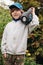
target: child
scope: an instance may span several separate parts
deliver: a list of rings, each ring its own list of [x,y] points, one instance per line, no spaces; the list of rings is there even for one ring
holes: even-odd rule
[[[23,12],[22,8],[23,9],[22,5],[19,3],[15,3],[13,4],[8,8],[10,8],[10,12],[13,20],[7,24],[4,30],[3,37],[2,36],[1,50],[3,55],[4,63],[6,65],[24,65],[24,61],[27,47],[27,42],[28,30],[29,28],[29,35],[33,30],[34,28],[39,25],[39,21],[37,16],[36,16],[34,12],[34,7],[32,11],[33,17],[32,21],[27,25],[23,24],[20,19],[21,16]]]

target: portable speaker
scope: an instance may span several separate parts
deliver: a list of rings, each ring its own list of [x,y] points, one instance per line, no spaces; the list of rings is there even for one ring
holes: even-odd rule
[[[30,9],[22,14],[21,18],[21,22],[25,24],[26,25],[27,25],[32,21],[33,17],[32,13],[32,9],[30,7]]]

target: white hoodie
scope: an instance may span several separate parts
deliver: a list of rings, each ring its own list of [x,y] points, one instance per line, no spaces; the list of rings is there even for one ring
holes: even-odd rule
[[[23,24],[20,20],[16,22],[13,20],[13,21],[8,23],[5,28],[4,31],[2,39],[1,48],[2,54],[7,53],[15,55],[16,54],[25,54],[26,52],[27,46],[27,42],[28,30],[29,27],[29,34],[32,32],[35,27],[39,25],[39,21],[38,17],[34,14],[33,15],[33,19],[30,23],[28,26],[27,24],[27,26]]]

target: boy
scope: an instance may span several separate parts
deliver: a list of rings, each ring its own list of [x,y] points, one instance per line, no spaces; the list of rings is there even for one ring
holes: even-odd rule
[[[36,16],[34,12],[34,7],[32,11],[33,17],[32,21],[27,25],[23,24],[20,19],[21,16],[23,12],[22,8],[23,9],[22,5],[19,3],[15,3],[13,4],[8,8],[10,8],[10,12],[13,20],[9,23],[7,24],[4,30],[3,37],[2,36],[1,50],[3,55],[4,63],[6,65],[24,65],[24,60],[26,52],[27,46],[27,42],[28,30],[29,28],[29,35],[38,24],[39,26],[39,21],[37,16]]]

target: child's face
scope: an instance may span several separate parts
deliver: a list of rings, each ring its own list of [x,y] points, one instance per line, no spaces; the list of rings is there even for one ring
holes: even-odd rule
[[[22,14],[20,9],[16,8],[13,8],[11,11],[11,13],[12,17],[16,19],[20,18],[21,14]]]

